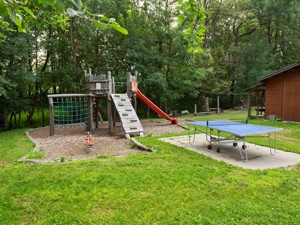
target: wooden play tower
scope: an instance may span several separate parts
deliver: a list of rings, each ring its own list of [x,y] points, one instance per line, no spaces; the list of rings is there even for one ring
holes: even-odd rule
[[[126,138],[130,138],[130,135],[136,133],[143,136],[143,129],[135,110],[136,108],[136,100],[134,100],[135,109],[131,103],[131,97],[135,96],[130,93],[130,80],[134,78],[128,73],[127,88],[127,94],[115,94],[115,84],[114,77],[111,76],[111,72],[107,72],[107,74],[97,75],[93,75],[89,69],[89,72],[85,72],[85,81],[84,83],[86,94],[66,94],[48,95],[49,102],[50,122],[50,135],[55,135],[55,127],[61,124],[66,125],[73,125],[77,122],[84,123],[86,131],[93,132],[95,128],[98,129],[99,120],[102,120],[99,105],[100,101],[106,101],[107,103],[108,127],[109,133],[113,134],[113,127],[115,127],[117,118],[116,111],[122,125]],[[78,102],[80,102],[81,106],[78,106]],[[80,115],[80,119],[76,118]],[[73,110],[77,108],[77,111]]]

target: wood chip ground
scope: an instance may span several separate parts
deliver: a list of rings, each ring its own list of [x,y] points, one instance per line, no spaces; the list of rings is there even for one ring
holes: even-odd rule
[[[44,155],[44,159],[58,161],[63,157],[66,160],[76,160],[90,158],[98,156],[126,156],[132,154],[138,154],[146,152],[139,149],[130,147],[130,140],[126,139],[122,130],[120,123],[118,123],[114,129],[114,134],[109,136],[108,129],[108,123],[99,124],[99,128],[94,130],[93,137],[94,147],[88,150],[84,139],[86,136],[84,127],[61,128],[55,130],[56,134],[53,136],[49,136],[49,127],[39,128],[30,131],[29,134],[36,142],[40,144]],[[179,126],[170,124],[170,122],[163,122],[143,121],[142,124],[145,135],[151,134],[155,136],[166,133],[173,133],[183,131],[183,129]]]

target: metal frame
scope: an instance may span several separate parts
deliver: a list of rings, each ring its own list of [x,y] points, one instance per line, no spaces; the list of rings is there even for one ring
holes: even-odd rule
[[[243,161],[248,161],[248,156],[247,147],[245,143],[246,141],[246,137],[256,137],[265,138],[265,137],[269,139],[269,144],[270,154],[271,156],[275,155],[276,151],[275,147],[276,145],[276,140],[277,136],[276,135],[276,131],[262,133],[267,135],[263,136],[258,136],[248,135],[242,136],[226,131],[219,130],[215,128],[210,128],[207,123],[207,125],[205,126],[206,130],[205,128],[206,139],[209,144],[207,147],[210,151],[212,148],[212,144],[218,143],[217,144],[217,151],[219,154],[221,150],[220,146],[222,142],[231,142],[233,143],[233,147],[237,147],[239,151],[241,157]],[[190,144],[193,144],[195,140],[195,134],[197,129],[197,125],[194,125],[194,137],[192,142],[191,140],[190,129],[189,132],[189,140]],[[225,137],[220,136],[221,132],[225,132],[230,133],[230,135]],[[274,136],[273,147],[271,145],[271,136],[274,132]],[[215,129],[217,132],[217,137],[212,134]],[[242,149],[246,151],[243,155]],[[242,145],[238,143],[242,141]]]

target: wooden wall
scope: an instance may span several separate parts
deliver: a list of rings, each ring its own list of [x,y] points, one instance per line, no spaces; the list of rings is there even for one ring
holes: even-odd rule
[[[280,75],[276,76],[275,76],[267,80],[266,83],[265,88],[266,86],[265,93],[265,114],[268,115],[274,115],[278,116],[282,118],[282,100],[283,92],[282,85],[283,81],[282,80],[282,76],[278,76]]]
[[[286,121],[296,121],[300,122],[300,66],[294,68],[284,72],[283,73],[270,78],[265,81],[266,92],[265,94],[266,100],[265,105],[266,103],[266,115],[275,115],[281,118]]]

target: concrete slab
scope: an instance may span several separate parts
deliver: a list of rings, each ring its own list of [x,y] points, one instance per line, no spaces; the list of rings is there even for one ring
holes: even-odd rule
[[[167,138],[161,138],[160,140],[170,143],[177,146],[183,147],[187,149],[210,157],[214,159],[247,169],[267,169],[285,167],[292,166],[300,163],[300,154],[276,150],[276,154],[272,156],[268,147],[261,146],[249,143],[246,143],[247,147],[248,155],[248,161],[246,162],[241,158],[240,153],[237,148],[233,147],[232,143],[221,143],[221,153],[216,153],[217,146],[213,145],[212,151],[207,149],[208,143],[206,140],[206,134],[196,134],[194,143],[190,145],[189,137],[188,135],[184,136],[180,136]],[[193,138],[191,135],[191,142]]]

